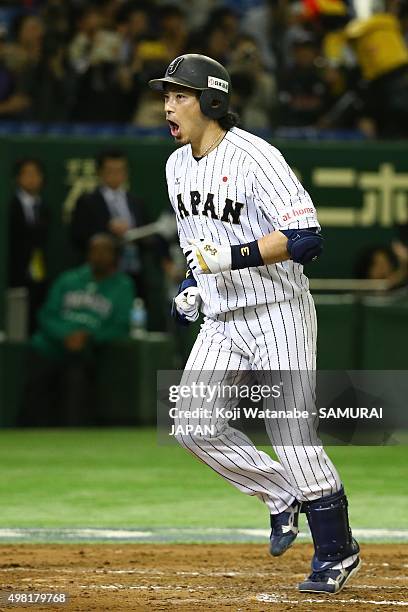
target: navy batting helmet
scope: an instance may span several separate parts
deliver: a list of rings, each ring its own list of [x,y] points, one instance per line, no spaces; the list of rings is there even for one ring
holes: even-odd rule
[[[169,65],[163,78],[150,80],[148,85],[153,89],[160,91],[164,91],[165,83],[175,84],[202,92],[199,97],[200,106],[202,113],[212,119],[219,119],[223,117],[227,114],[231,92],[231,80],[227,71],[221,64],[209,57],[198,54],[185,54],[174,59]]]

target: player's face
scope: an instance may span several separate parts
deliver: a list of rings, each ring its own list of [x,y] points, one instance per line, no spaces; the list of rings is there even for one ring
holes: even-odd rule
[[[164,103],[166,116],[170,129],[171,134],[179,144],[185,144],[199,141],[208,125],[208,119],[202,114],[196,92],[182,87],[174,86],[167,86],[164,96]]]

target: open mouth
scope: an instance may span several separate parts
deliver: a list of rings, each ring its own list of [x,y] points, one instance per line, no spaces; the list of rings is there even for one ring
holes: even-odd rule
[[[171,135],[176,138],[180,136],[180,126],[176,123],[170,120],[168,120],[168,122],[170,129]]]

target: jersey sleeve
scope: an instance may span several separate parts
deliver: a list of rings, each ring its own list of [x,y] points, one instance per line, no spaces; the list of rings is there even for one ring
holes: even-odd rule
[[[261,150],[252,166],[253,194],[256,203],[275,230],[286,229],[299,229],[311,227],[320,228],[317,217],[317,213],[310,196],[287,163],[282,154],[271,146],[262,159],[263,152]]]

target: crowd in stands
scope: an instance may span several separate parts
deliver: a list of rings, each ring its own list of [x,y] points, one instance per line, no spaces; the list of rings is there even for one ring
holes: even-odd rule
[[[146,86],[148,79],[161,76],[173,57],[188,52],[204,53],[223,63],[231,73],[233,85],[232,109],[241,116],[242,126],[253,131],[275,130],[279,127],[358,130],[367,137],[401,138],[408,137],[408,0],[384,0],[376,5],[376,12],[361,17],[348,0],[237,0],[223,1],[175,0],[170,3],[157,0],[102,0],[91,2],[83,0],[27,0],[21,3],[3,2],[0,7],[0,121],[21,120],[47,124],[57,122],[130,124],[143,127],[163,126],[162,100]]]
[[[120,246],[116,269],[131,279],[135,295],[142,300],[148,310],[152,307],[152,290],[149,284],[148,261],[149,256],[158,278],[162,275],[169,285],[178,284],[184,271],[175,263],[170,250],[171,244],[158,233],[133,242],[124,239],[128,231],[146,224],[146,204],[140,197],[130,192],[128,186],[128,160],[122,149],[108,148],[100,151],[96,158],[97,182],[95,189],[82,193],[75,202],[70,221],[65,230],[68,235],[68,243],[66,247],[70,252],[70,262],[72,266],[86,264],[93,238],[98,235],[111,236]],[[32,334],[37,328],[39,311],[44,302],[50,283],[48,246],[52,227],[50,206],[43,197],[45,175],[43,166],[37,158],[26,157],[15,162],[15,190],[8,207],[8,288],[25,288],[27,293],[28,311],[28,333]],[[164,304],[162,321],[156,321],[154,327],[166,329],[166,309]]]
[[[184,267],[179,267],[172,256],[169,241],[156,232],[135,242],[126,240],[127,231],[145,226],[145,201],[128,190],[128,161],[122,149],[102,149],[95,159],[98,178],[96,188],[80,195],[76,201],[69,224],[65,228],[69,238],[67,247],[72,251],[72,265],[53,279],[49,271],[50,255],[48,247],[50,235],[53,230],[51,208],[43,196],[45,170],[39,159],[29,157],[16,161],[14,174],[15,189],[8,206],[8,286],[10,290],[24,290],[28,317],[26,328],[22,333],[31,339],[26,368],[27,375],[19,417],[19,425],[76,425],[90,421],[95,424],[96,414],[92,414],[99,354],[113,342],[128,339],[134,322],[143,336],[145,324],[151,330],[168,331],[171,325],[169,294],[173,295],[184,273]],[[152,291],[152,279],[164,286],[164,291]],[[146,312],[147,321],[139,321],[141,307]]]

